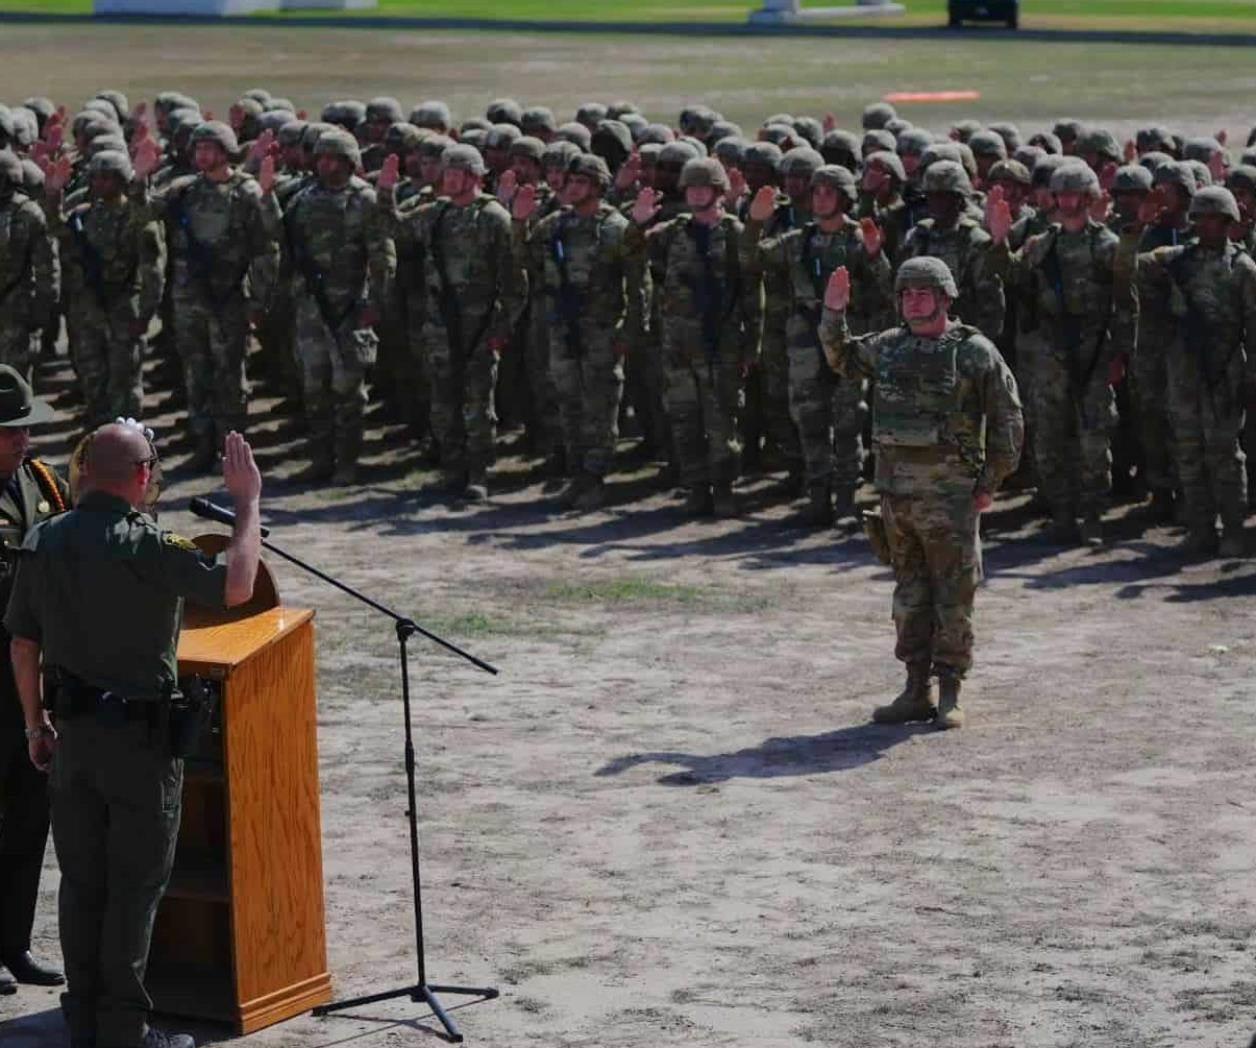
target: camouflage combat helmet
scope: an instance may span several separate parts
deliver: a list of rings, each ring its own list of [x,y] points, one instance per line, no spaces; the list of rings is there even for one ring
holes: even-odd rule
[[[974,133],[968,140],[968,146],[976,157],[993,157],[999,160],[1005,159],[1007,155],[1007,148],[1004,140],[996,131],[984,129]]]
[[[1184,162],[1177,161],[1162,165],[1153,172],[1153,181],[1156,186],[1169,185],[1178,186],[1189,197],[1193,197],[1198,187],[1194,171],[1190,165]]]
[[[271,94],[268,90],[259,87],[255,87],[249,89],[242,93],[241,98],[250,98],[260,103],[264,104],[271,100]]]
[[[188,135],[203,122],[203,116],[198,109],[180,107],[173,110],[168,114],[167,121],[170,137],[177,143],[179,139]]]
[[[24,151],[29,149],[39,137],[39,124],[36,115],[31,111],[23,107],[19,107],[9,112],[13,123],[13,141],[19,149]]]
[[[1121,163],[1123,159],[1122,150],[1114,135],[1105,128],[1088,129],[1077,141],[1077,153],[1082,154],[1095,154],[1114,163]]]
[[[858,167],[860,151],[859,141],[853,133],[842,129],[834,129],[826,134],[821,144],[820,151],[826,163],[837,164],[853,171]]]
[[[192,132],[190,141],[193,149],[199,142],[213,142],[218,145],[230,156],[236,153],[239,147],[234,131],[227,125],[219,121],[203,121]]]
[[[512,144],[522,136],[520,129],[514,123],[495,123],[485,132],[484,144],[485,148],[492,148],[509,150]]]
[[[995,122],[988,125],[988,130],[998,134],[1002,139],[1008,154],[1013,153],[1023,142],[1019,128],[1014,124],[1007,122]]]
[[[82,112],[97,112],[113,123],[120,125],[116,110],[112,104],[105,99],[97,98],[93,98],[84,103]]]
[[[297,110],[295,106],[290,99],[278,97],[262,103],[264,111],[268,113],[279,111],[283,111],[295,115]]]
[[[692,158],[685,164],[680,174],[679,186],[682,190],[694,187],[709,187],[725,193],[729,188],[729,182],[724,167],[714,157]]]
[[[1072,192],[1098,196],[1101,190],[1098,179],[1093,170],[1083,163],[1076,161],[1062,165],[1053,173],[1050,184],[1050,189],[1054,193]]]
[[[312,154],[320,137],[325,133],[335,130],[337,126],[321,121],[308,122],[302,136],[301,144],[303,149]]]
[[[779,170],[783,155],[779,147],[772,142],[756,141],[747,144],[743,152],[742,159],[743,165],[758,164],[768,167],[775,173]]]
[[[1139,129],[1136,133],[1135,140],[1137,151],[1141,154],[1154,151],[1164,152],[1170,154],[1176,150],[1176,144],[1172,134],[1164,128],[1158,125]]]
[[[21,186],[23,182],[23,175],[22,164],[16,154],[6,149],[0,151],[0,188],[16,188]]]
[[[1030,136],[1028,144],[1032,146],[1037,146],[1049,154],[1057,155],[1062,154],[1062,144],[1058,136],[1052,132],[1040,131]]]
[[[461,170],[477,176],[483,176],[486,172],[486,167],[482,156],[474,147],[464,144],[452,144],[442,153],[442,162],[446,170]]]
[[[763,125],[758,132],[758,137],[762,140],[771,142],[786,150],[794,148],[799,137],[791,125],[774,123]]]
[[[853,206],[857,202],[858,194],[854,174],[845,167],[838,165],[822,165],[811,174],[810,187],[814,190],[817,185],[825,185],[844,195],[849,206]]]
[[[950,160],[939,160],[928,167],[923,179],[923,189],[925,193],[952,193],[968,198],[972,196],[973,188],[967,172],[960,163]]]
[[[1150,170],[1141,164],[1129,164],[1118,167],[1112,187],[1113,192],[1148,192],[1152,187],[1152,175]]]
[[[422,128],[426,128],[444,133],[452,126],[452,116],[447,104],[437,100],[428,100],[420,103],[411,110],[410,117],[410,123]]]
[[[896,117],[897,113],[893,106],[885,102],[877,102],[866,106],[862,113],[861,122],[862,128],[866,130],[884,128],[887,123]]]
[[[570,169],[571,162],[583,153],[576,144],[569,141],[560,139],[550,143],[544,149],[542,156],[542,164],[545,169],[561,168],[565,171]]]
[[[365,117],[366,121],[373,123],[377,121],[385,120],[390,124],[402,122],[404,118],[402,107],[397,99],[387,96],[379,96],[372,99],[366,104]]]
[[[621,119],[626,115],[640,115],[639,107],[633,102],[621,99],[610,103],[607,108],[607,117],[613,119]]]
[[[951,137],[953,141],[958,142],[967,143],[973,134],[982,129],[981,122],[971,118],[958,120],[952,127],[951,132]]]
[[[22,106],[35,114],[39,123],[41,133],[47,121],[56,113],[56,107],[50,98],[40,96],[33,96],[23,101]]]
[[[517,138],[510,144],[508,152],[510,157],[523,157],[536,162],[539,164],[542,160],[545,149],[545,145],[541,140],[531,136],[524,135]]]
[[[788,177],[795,176],[809,178],[825,163],[823,156],[818,152],[808,146],[797,146],[784,154],[781,161],[780,170],[781,177]]]
[[[320,135],[314,149],[314,157],[331,156],[339,157],[349,160],[352,167],[356,170],[360,164],[360,149],[355,137],[346,131],[335,129]]]
[[[794,118],[791,114],[785,113],[777,113],[769,116],[760,124],[761,128],[774,124],[786,125],[792,127]]]
[[[708,141],[713,145],[717,142],[726,138],[733,138],[744,139],[744,132],[740,125],[728,120],[721,120],[713,124],[708,136]]]
[[[863,154],[875,151],[892,151],[896,149],[897,141],[894,135],[886,129],[869,129],[863,134],[860,145],[860,149]]]
[[[932,256],[918,256],[904,261],[896,274],[893,291],[897,295],[907,288],[930,288],[939,290],[953,300],[958,298],[958,291],[953,275],[944,260]]]
[[[1187,160],[1197,160],[1208,164],[1214,155],[1220,154],[1224,155],[1224,149],[1216,139],[1207,136],[1191,137],[1185,141],[1182,152],[1182,159]]]
[[[601,120],[591,137],[591,151],[607,159],[608,163],[618,166],[631,153],[633,145],[631,133],[626,125],[617,120],[608,119]]]
[[[263,132],[270,131],[277,136],[280,129],[288,123],[294,120],[294,116],[291,111],[283,110],[271,110],[262,114],[258,122],[259,130]]]
[[[638,113],[631,113],[625,113],[614,119],[619,119],[621,123],[628,127],[634,142],[636,142],[641,132],[649,126],[645,117]]]
[[[418,143],[418,150],[419,156],[428,159],[438,159],[442,158],[446,149],[453,144],[453,140],[441,134],[430,134]]]
[[[792,123],[795,130],[811,147],[818,150],[823,140],[824,132],[821,122],[813,117],[796,117]]]
[[[656,123],[649,123],[639,133],[634,136],[638,144],[656,143],[661,145],[665,145],[675,140],[674,132],[664,124]]]
[[[1012,159],[1004,159],[998,161],[991,166],[988,172],[988,181],[992,183],[1010,181],[1026,187],[1032,186],[1032,177],[1028,168],[1018,160]]]
[[[89,144],[86,154],[89,158],[100,152],[110,150],[127,152],[127,144],[123,136],[118,133],[97,135]]]
[[[922,153],[920,159],[920,168],[926,171],[935,164],[942,161],[950,161],[962,165],[963,155],[959,143],[947,140],[931,143]]]
[[[491,101],[485,110],[485,118],[492,124],[510,123],[517,126],[521,123],[522,115],[522,108],[518,102],[511,98],[501,98]]]
[[[89,178],[101,175],[111,175],[119,177],[124,184],[130,182],[135,175],[129,155],[125,151],[115,150],[103,150],[94,155],[89,162],[88,167]]]
[[[39,165],[29,158],[21,158],[21,163],[23,175],[22,185],[28,196],[37,197],[42,194],[45,183],[45,175]]]
[[[1079,121],[1075,119],[1063,119],[1055,123],[1052,127],[1052,132],[1062,144],[1077,142],[1086,132],[1085,126]]]
[[[487,131],[492,125],[489,121],[481,117],[471,117],[462,121],[459,127],[460,134],[475,130],[483,131]]]
[[[538,106],[526,109],[522,112],[520,126],[525,136],[537,137],[541,134],[553,134],[557,129],[557,121],[552,111],[546,107]]]
[[[726,168],[733,167],[738,167],[742,165],[747,143],[741,138],[737,136],[729,136],[720,139],[713,147],[712,153]]]
[[[391,124],[385,134],[383,141],[384,148],[389,152],[404,155],[416,149],[425,137],[430,137],[430,133],[425,129],[421,129],[408,122],[401,121]]]
[[[1035,145],[1020,145],[1010,159],[1016,160],[1025,166],[1027,170],[1031,171],[1038,161],[1044,156],[1049,155],[1047,150]]]
[[[111,105],[119,122],[128,120],[130,116],[130,106],[127,96],[118,90],[105,89],[96,93],[95,98],[104,100]]]
[[[566,140],[572,142],[585,152],[589,151],[591,144],[591,132],[584,124],[577,122],[569,122],[559,126],[556,132],[556,136]]]
[[[697,151],[688,141],[674,141],[664,145],[658,157],[657,164],[661,167],[671,167],[681,171],[690,160],[699,158]]]
[[[896,137],[895,151],[899,157],[906,155],[919,156],[933,143],[933,135],[925,129],[913,127],[906,130]]]
[[[611,185],[611,175],[610,170],[603,158],[597,155],[580,153],[572,158],[567,169],[567,174],[587,177],[593,181],[604,191]]]
[[[307,122],[299,119],[290,119],[277,130],[277,141],[282,148],[295,148],[301,144],[303,135],[307,126]]]
[[[894,177],[900,187],[907,182],[907,175],[901,159],[897,154],[886,151],[877,151],[868,155],[864,161],[865,168],[876,167]]]
[[[882,130],[884,130],[892,134],[897,141],[898,136],[914,127],[911,122],[900,116],[888,121]]]
[[[1192,159],[1188,159],[1181,162],[1189,167],[1194,174],[1197,187],[1201,188],[1212,185],[1214,181],[1209,165],[1200,160]]]
[[[1226,185],[1232,192],[1236,189],[1244,189],[1256,196],[1256,166],[1246,165],[1239,165],[1227,173]]]
[[[595,102],[587,102],[582,104],[577,108],[574,119],[578,123],[583,124],[592,132],[602,120],[607,119],[607,108],[604,104]]]
[[[1152,173],[1154,179],[1155,172],[1164,165],[1176,163],[1175,159],[1169,154],[1158,150],[1154,150],[1143,154],[1138,161],[1139,165],[1145,167],[1148,171]]]
[[[1241,215],[1235,198],[1229,189],[1214,185],[1199,189],[1193,196],[1187,216],[1193,221],[1205,215],[1220,215],[1228,218],[1233,222],[1241,222]]]

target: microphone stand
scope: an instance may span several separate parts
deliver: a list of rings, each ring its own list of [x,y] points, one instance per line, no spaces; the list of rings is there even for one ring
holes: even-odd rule
[[[417,964],[417,982],[406,986],[318,1006],[311,1013],[319,1017],[367,1004],[406,997],[426,1004],[444,1028],[450,1042],[461,1043],[465,1038],[442,1004],[436,994],[463,995],[489,1000],[499,997],[497,988],[429,984],[426,967],[421,894],[421,881],[416,794],[416,762],[412,731],[408,655],[408,642],[415,634],[424,637],[488,673],[498,675],[498,669],[400,614],[263,538],[261,545],[275,554],[393,620],[399,649],[404,723],[404,762],[407,782],[409,831]],[[203,499],[192,499],[193,514],[227,524],[234,524],[233,512]]]

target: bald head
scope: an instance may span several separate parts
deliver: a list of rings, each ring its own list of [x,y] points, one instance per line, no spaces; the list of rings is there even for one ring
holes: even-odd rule
[[[85,487],[90,490],[101,491],[125,498],[134,505],[142,495],[147,482],[137,467],[151,457],[152,451],[143,433],[134,427],[118,424],[109,424],[99,428],[92,436],[85,463]]]

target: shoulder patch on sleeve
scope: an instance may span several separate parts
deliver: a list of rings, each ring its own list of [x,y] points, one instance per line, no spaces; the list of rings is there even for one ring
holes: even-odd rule
[[[174,532],[167,531],[162,533],[161,537],[163,545],[168,545],[189,552],[200,552],[199,548],[190,540]]]

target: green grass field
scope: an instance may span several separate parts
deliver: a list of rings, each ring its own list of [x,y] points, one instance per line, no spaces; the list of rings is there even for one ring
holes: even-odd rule
[[[427,17],[656,22],[742,22],[757,4],[743,0],[516,0],[380,0],[376,9],[349,12],[348,17]],[[1215,31],[1251,31],[1256,25],[1256,0],[1028,0],[1022,4],[1022,24],[1028,28],[1108,28]],[[91,0],[0,0],[0,11],[24,11],[51,14],[86,14],[92,10]],[[909,11],[901,18],[872,20],[889,25],[939,25],[945,22],[946,0],[904,0]],[[804,6],[830,6],[838,0],[804,0]]]

